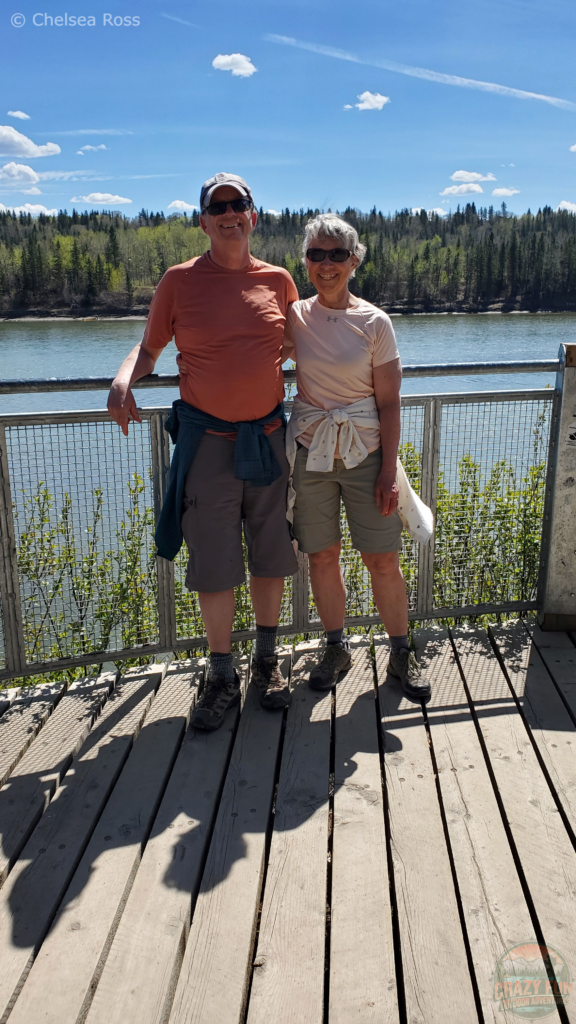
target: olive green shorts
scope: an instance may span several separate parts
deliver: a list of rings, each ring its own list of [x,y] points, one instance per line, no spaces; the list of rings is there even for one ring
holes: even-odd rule
[[[300,549],[309,554],[322,551],[341,540],[340,519],[340,500],[342,499],[354,548],[364,553],[385,553],[399,550],[401,543],[402,522],[397,511],[388,516],[381,515],[375,500],[375,485],[381,466],[381,449],[372,452],[356,467],[347,470],[341,459],[335,459],[332,472],[316,472],[305,469],[309,450],[299,446],[294,467],[293,483],[296,493],[293,532]]]

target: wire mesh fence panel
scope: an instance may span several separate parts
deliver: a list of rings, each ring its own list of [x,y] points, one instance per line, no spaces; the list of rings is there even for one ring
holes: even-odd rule
[[[346,589],[346,615],[350,617],[372,615],[377,615],[377,610],[374,603],[369,573],[362,560],[361,555],[353,546],[343,506],[341,506],[341,520],[340,524],[342,537],[341,563]],[[399,455],[410,481],[416,492],[420,493],[421,483],[424,416],[424,405],[409,404],[402,407],[401,436]],[[400,551],[400,561],[407,587],[410,610],[416,607],[418,580],[418,546],[404,529],[402,536],[402,545]],[[318,615],[311,591],[310,590],[309,605],[309,617],[311,622],[318,622]]]
[[[548,443],[552,397],[548,398],[456,402],[444,401],[442,407],[434,569],[434,608],[535,600],[536,595],[544,504]]]
[[[6,666],[6,662],[5,641],[3,620],[2,613],[2,604],[0,599],[0,669],[4,669]]]
[[[80,422],[46,422],[8,426],[7,437],[27,663],[76,656],[99,650],[114,650],[158,642],[156,563],[153,539],[154,522],[149,425],[146,421],[126,439],[112,422],[87,420]]]

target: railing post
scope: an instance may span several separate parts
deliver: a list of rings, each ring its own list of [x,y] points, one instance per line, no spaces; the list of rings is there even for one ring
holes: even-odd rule
[[[442,406],[438,398],[427,399],[424,409],[423,446],[421,473],[421,499],[431,508],[436,519],[439,459],[440,430]],[[434,571],[435,533],[427,544],[420,544],[418,550],[417,616],[421,619],[427,618],[434,606]]]
[[[150,435],[152,462],[155,523],[157,524],[169,481],[170,461],[170,443],[168,434],[164,429],[163,412],[152,413],[150,420]],[[161,648],[172,650],[176,641],[176,627],[174,573],[174,564],[157,555],[158,612],[159,634],[159,643]]]
[[[4,631],[6,669],[10,672],[21,672],[26,666],[26,655],[20,592],[17,551],[15,537],[12,500],[9,471],[6,433],[4,425],[0,425],[0,593]]]
[[[298,569],[293,578],[293,594],[292,598],[293,614],[293,625],[295,630],[299,632],[306,632],[310,629],[309,616],[309,589],[308,556],[299,550],[297,554],[298,562]]]
[[[544,631],[576,629],[576,344],[560,345],[560,368],[557,374],[548,468],[542,545],[543,551],[539,592],[538,622]]]

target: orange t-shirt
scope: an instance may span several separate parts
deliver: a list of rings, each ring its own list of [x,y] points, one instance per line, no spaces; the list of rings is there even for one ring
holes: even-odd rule
[[[249,266],[240,270],[231,270],[220,267],[206,254],[168,269],[159,283],[152,301],[143,339],[154,348],[164,348],[174,336],[178,353],[181,399],[213,416],[233,422],[254,420],[266,415],[283,399],[282,347],[287,308],[298,296],[293,280],[286,270],[252,258]]]

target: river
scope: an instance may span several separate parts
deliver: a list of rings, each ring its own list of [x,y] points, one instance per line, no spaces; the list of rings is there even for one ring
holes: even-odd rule
[[[576,314],[462,314],[395,316],[393,320],[403,364],[525,360],[557,357],[560,343],[574,341],[576,337]],[[143,320],[129,319],[89,321],[72,320],[0,322],[0,379],[96,376],[113,376],[124,357],[142,337]],[[554,383],[553,374],[509,374],[505,375],[408,379],[403,384],[403,394],[434,393],[541,387]],[[38,411],[105,408],[106,395],[100,391],[52,394],[3,396],[0,404],[3,412]],[[175,388],[137,391],[139,405],[169,405],[177,395]],[[163,353],[156,367],[159,373],[176,373],[174,342]]]

